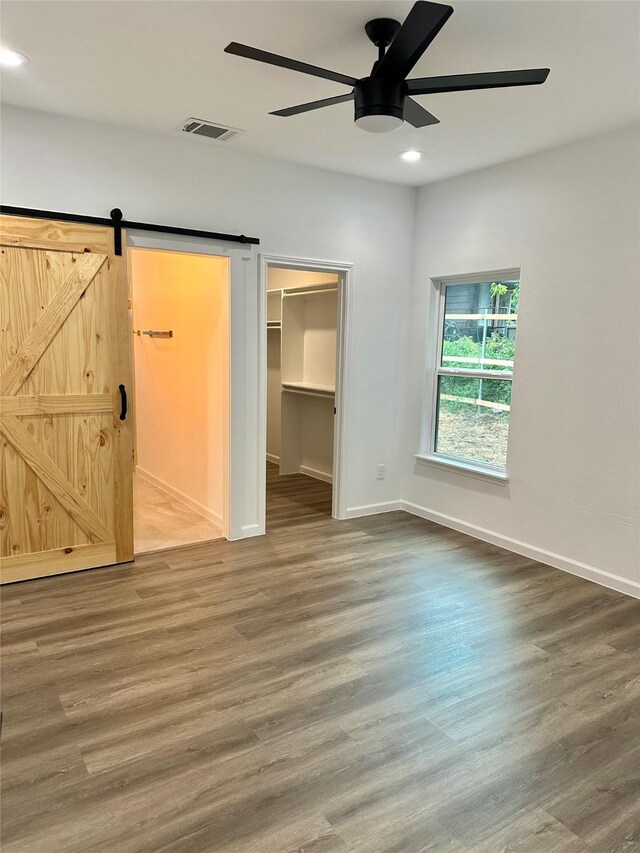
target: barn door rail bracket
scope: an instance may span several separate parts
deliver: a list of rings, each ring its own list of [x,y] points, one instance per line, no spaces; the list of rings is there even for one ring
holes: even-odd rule
[[[117,257],[122,255],[122,228],[123,212],[118,208],[111,209],[110,216],[113,228],[114,242],[114,253]]]
[[[112,209],[109,218],[50,211],[6,205],[0,205],[0,213],[6,215],[74,222],[112,227],[114,234],[114,252],[116,256],[122,254],[122,229],[137,230],[208,239],[254,245],[259,245],[260,239],[243,235],[236,235],[204,230],[162,225],[125,220],[121,209],[117,208]]]

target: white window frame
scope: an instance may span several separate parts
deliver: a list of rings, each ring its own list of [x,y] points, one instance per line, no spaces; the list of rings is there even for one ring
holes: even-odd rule
[[[491,371],[491,376],[487,377],[487,371],[461,368],[441,367],[444,332],[445,291],[450,286],[484,283],[494,281],[521,281],[521,270],[517,268],[466,275],[442,277],[431,279],[436,292],[434,313],[436,326],[431,337],[435,342],[435,349],[430,352],[428,357],[429,369],[428,383],[431,392],[426,394],[430,400],[428,415],[427,449],[415,455],[418,460],[443,466],[459,472],[504,483],[508,482],[508,472],[506,467],[436,451],[437,418],[438,414],[438,381],[440,376],[459,376],[483,379],[490,378],[513,382],[513,370]],[[508,443],[512,434],[509,429]]]

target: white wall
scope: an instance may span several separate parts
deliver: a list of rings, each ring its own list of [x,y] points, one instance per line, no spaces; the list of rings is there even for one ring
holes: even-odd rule
[[[638,519],[639,455],[639,414],[638,410],[640,313],[639,136],[635,127],[582,141],[535,156],[423,187],[419,194],[414,275],[403,498],[428,516],[628,591],[640,578]],[[416,461],[412,455],[420,448],[421,405],[426,396],[424,367],[433,338],[429,338],[433,316],[430,277],[521,267],[522,279],[510,433],[507,487]]]
[[[225,505],[224,481],[229,391],[229,265],[226,258],[139,249],[132,249],[129,256],[133,304],[133,323],[136,330],[172,330],[173,336],[167,339],[133,335],[135,385],[136,470],[222,527]]]
[[[550,562],[629,590],[638,575],[638,130],[622,130],[426,187],[420,193],[416,228],[414,190],[269,160],[198,142],[4,107],[1,158],[3,201],[8,204],[103,215],[117,205],[132,219],[259,235],[263,252],[355,263],[351,413],[345,481],[350,508],[404,498],[407,506]],[[521,266],[522,286],[507,487],[415,462],[413,454],[420,446],[430,277]],[[245,371],[246,433],[235,438],[235,451],[251,471],[259,463],[254,445],[257,375],[249,363]],[[252,279],[239,302],[244,302],[243,327],[247,342],[256,340],[257,308]],[[244,524],[254,524],[257,509],[249,476],[243,475]],[[376,482],[376,463],[387,463],[387,480]],[[413,248],[415,269],[410,298]]]
[[[343,477],[349,507],[399,499],[401,484],[399,461],[404,390],[398,376],[404,363],[405,307],[410,286],[416,190],[240,153],[218,144],[144,132],[5,106],[2,112],[1,172],[4,204],[106,216],[113,207],[120,207],[127,219],[246,234],[262,239],[259,251],[355,264],[349,432],[347,438],[349,466]],[[245,372],[246,434],[232,436],[232,450],[251,472],[258,463],[254,436],[258,377],[249,363]],[[254,481],[243,473],[243,529],[257,523]],[[257,340],[257,302],[254,292],[243,294],[244,330],[248,341]],[[376,464],[387,464],[387,480],[376,481]],[[247,360],[256,355],[248,348]]]

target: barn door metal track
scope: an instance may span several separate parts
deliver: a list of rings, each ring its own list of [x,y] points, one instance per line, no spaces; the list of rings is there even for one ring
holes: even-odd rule
[[[0,205],[0,213],[8,215],[84,223],[112,227],[114,234],[114,251],[116,255],[122,255],[122,228],[185,236],[256,245],[260,242],[258,238],[241,235],[234,235],[218,232],[130,221],[124,219],[122,211],[118,208],[111,210],[109,218],[49,211],[5,205]]]

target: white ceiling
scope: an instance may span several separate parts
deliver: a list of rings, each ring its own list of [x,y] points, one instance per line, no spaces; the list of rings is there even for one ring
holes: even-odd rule
[[[362,28],[373,17],[396,17],[402,21],[413,4],[396,0],[316,0],[240,2],[166,1],[22,2],[3,0],[1,43],[31,57],[28,66],[2,73],[2,101],[12,104],[169,134],[190,115],[246,130],[227,143],[209,143],[183,136],[184,145],[214,144],[364,176],[417,185],[507,160],[638,120],[639,103],[639,5],[635,2],[563,0],[525,2],[452,0],[455,12],[411,75],[418,76],[549,66],[552,72],[543,87],[431,95],[417,99],[440,119],[442,124],[417,130],[406,125],[392,134],[372,135],[353,127],[353,106],[348,103],[291,118],[268,116],[268,111],[349,91],[342,85],[224,54],[223,49],[231,39],[358,77],[368,74],[376,53]],[[426,155],[419,164],[404,164],[396,155],[407,148],[420,148]]]

